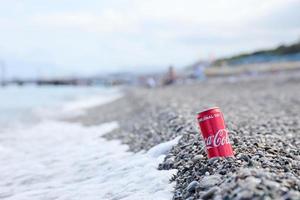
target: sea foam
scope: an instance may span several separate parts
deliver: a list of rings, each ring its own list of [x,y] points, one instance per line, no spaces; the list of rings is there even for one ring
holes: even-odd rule
[[[126,200],[159,199],[171,199],[173,187],[169,182],[170,177],[176,172],[175,170],[163,171],[157,170],[158,165],[164,157],[164,153],[177,143],[178,139],[154,147],[148,152],[133,153],[128,151],[128,146],[122,144],[116,140],[109,141],[101,137],[119,127],[118,122],[113,122],[87,127],[80,124],[59,121],[57,116],[76,115],[82,113],[86,108],[107,103],[121,97],[121,93],[114,91],[102,96],[96,96],[88,98],[79,98],[74,102],[63,104],[60,108],[51,106],[38,109],[41,120],[32,126],[16,126],[1,130],[0,139],[0,199],[15,200],[38,200],[43,199],[80,200],[84,199],[91,200],[121,199]]]
[[[134,153],[128,152],[128,146],[122,144],[118,141],[108,141],[100,137],[118,127],[118,123],[114,122],[102,124],[98,126],[86,127],[79,124],[73,124],[65,122],[49,121],[45,121],[37,125],[26,130],[16,130],[14,134],[8,133],[3,133],[0,138],[1,142],[0,151],[0,198],[17,200],[48,199],[129,199],[133,200],[148,199],[171,199],[172,195],[173,185],[169,183],[169,179],[176,171],[172,170],[168,171],[161,171],[157,170],[158,164],[162,158],[150,156],[146,153]]]

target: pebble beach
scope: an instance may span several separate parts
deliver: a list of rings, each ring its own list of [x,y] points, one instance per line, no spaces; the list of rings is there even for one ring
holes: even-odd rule
[[[300,76],[297,72],[285,74],[267,75],[253,77],[233,78],[216,78],[205,81],[171,85],[172,86],[151,89],[143,88],[128,88],[123,91],[124,97],[107,104],[87,109],[84,115],[72,118],[71,121],[79,122],[86,126],[90,126],[118,120],[119,128],[103,136],[109,140],[118,140],[129,146],[129,151],[134,152],[146,151],[161,143],[166,142],[181,136],[180,141],[167,152],[163,162],[157,165],[157,170],[169,170],[176,169],[177,173],[170,178],[170,182],[175,185],[172,199],[177,200],[186,199],[190,200],[199,199],[300,199]],[[206,154],[203,140],[198,128],[196,116],[199,111],[214,106],[219,106],[224,114],[226,124],[229,131],[229,137],[235,154],[234,158],[216,158],[208,159]]]

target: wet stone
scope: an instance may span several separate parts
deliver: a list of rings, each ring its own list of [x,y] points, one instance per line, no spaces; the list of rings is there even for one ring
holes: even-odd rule
[[[199,182],[197,181],[193,181],[187,186],[186,190],[191,193],[195,192],[196,188],[199,186]]]

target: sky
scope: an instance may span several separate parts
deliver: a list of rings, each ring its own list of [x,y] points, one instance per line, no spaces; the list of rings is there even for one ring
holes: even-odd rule
[[[211,59],[264,48],[271,48],[283,43],[291,43],[300,39],[300,0],[205,0],[105,0],[42,0],[0,0],[0,66],[5,66],[6,77],[30,77],[76,75],[91,75],[115,72],[148,72],[165,69],[170,65],[177,67],[183,67],[202,59]]]

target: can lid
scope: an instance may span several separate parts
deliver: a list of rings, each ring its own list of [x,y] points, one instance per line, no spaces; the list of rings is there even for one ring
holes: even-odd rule
[[[211,107],[209,108],[208,108],[199,112],[198,113],[198,114],[202,113],[215,109],[221,109],[218,107]]]

